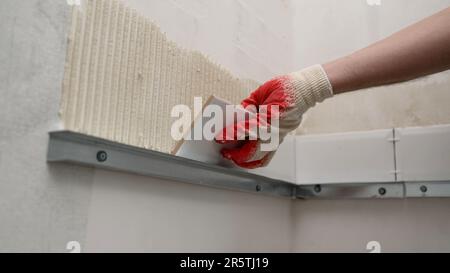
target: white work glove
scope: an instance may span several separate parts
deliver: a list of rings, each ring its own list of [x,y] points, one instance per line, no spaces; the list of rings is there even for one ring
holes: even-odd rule
[[[302,116],[307,110],[328,98],[333,97],[333,92],[332,87],[327,75],[321,65],[317,65],[283,76],[277,77],[267,82],[256,90],[247,98],[242,101],[241,105],[245,108],[252,106],[257,109],[257,114],[255,118],[235,123],[235,124],[222,130],[222,131],[216,138],[217,142],[223,144],[242,142],[239,148],[230,149],[226,148],[222,149],[221,153],[226,158],[233,161],[237,165],[244,168],[252,169],[267,166],[276,151],[265,151],[261,149],[261,145],[267,142],[260,139],[254,140],[239,140],[241,135],[249,136],[250,132],[249,128],[254,125],[263,126],[267,126],[267,123],[261,122],[266,120],[270,123],[271,116],[279,116],[279,144],[283,141],[286,135],[297,128],[300,124],[302,120]],[[263,113],[259,110],[262,106],[278,106],[279,113],[268,111]]]

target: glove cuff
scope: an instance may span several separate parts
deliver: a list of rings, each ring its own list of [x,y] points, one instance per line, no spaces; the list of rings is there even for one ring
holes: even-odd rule
[[[333,96],[333,89],[326,73],[321,65],[315,65],[299,71],[289,74],[287,79],[285,88],[289,97],[290,103],[294,104],[302,113],[306,112],[310,108],[314,106],[318,103],[323,102],[324,100]]]

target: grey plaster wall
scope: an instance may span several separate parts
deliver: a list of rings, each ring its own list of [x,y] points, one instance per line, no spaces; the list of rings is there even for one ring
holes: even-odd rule
[[[0,11],[0,186],[0,251],[30,252],[65,251],[67,242],[76,240],[84,243],[94,170],[72,166],[50,166],[46,164],[47,141],[47,132],[59,128],[58,112],[66,48],[65,39],[69,9],[65,1],[39,0],[16,1],[12,0],[2,0]]]
[[[290,200],[269,198],[226,191],[216,190],[120,173],[100,171],[82,167],[46,164],[47,132],[60,128],[58,113],[66,50],[67,22],[70,17],[70,9],[65,0],[2,0],[0,7],[0,230],[0,251],[29,252],[65,252],[68,241],[78,241],[84,251],[288,251],[290,246],[291,206]],[[188,21],[191,27],[183,31],[184,46],[192,46],[195,50],[207,47],[205,43],[215,30],[210,21],[198,18],[196,10],[203,12],[207,8],[224,17],[214,20],[231,35],[244,38],[243,33],[252,33],[260,38],[266,30],[267,24],[248,4],[259,6],[257,2],[243,4],[238,0],[217,8],[212,2],[192,1],[189,11],[179,1],[156,1],[132,1],[134,6],[158,22],[164,18],[180,18],[162,22],[162,30],[178,29],[183,20]],[[262,60],[267,63],[262,70],[252,70],[258,59],[245,53],[252,45],[254,37],[243,41],[243,46],[228,36],[216,36],[214,40],[217,46],[210,55],[218,61],[228,58],[229,50],[234,50],[235,58],[228,60],[228,68],[232,70],[238,68],[237,74],[257,75],[264,79],[271,60]],[[236,16],[230,25],[223,25],[224,20],[239,11],[246,21],[241,23]],[[273,57],[286,43],[278,45],[274,41],[273,45],[264,44]],[[278,14],[284,14],[288,8],[282,2],[272,1],[267,4],[278,8]],[[246,59],[252,64],[246,67],[238,65]],[[270,14],[261,14],[262,18],[268,18]],[[156,12],[150,7],[159,7]],[[271,30],[272,35],[277,35],[275,31]]]

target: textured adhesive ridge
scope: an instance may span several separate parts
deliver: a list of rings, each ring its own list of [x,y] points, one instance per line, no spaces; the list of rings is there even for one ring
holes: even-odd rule
[[[65,129],[148,149],[169,153],[176,143],[170,135],[172,120],[170,114],[173,106],[179,104],[188,105],[192,109],[194,96],[201,96],[205,100],[213,94],[237,104],[259,85],[256,81],[238,79],[225,69],[211,61],[200,52],[187,50],[168,40],[155,23],[141,15],[135,10],[128,7],[120,0],[88,0],[83,7],[73,7],[71,26],[68,42],[60,115]]]

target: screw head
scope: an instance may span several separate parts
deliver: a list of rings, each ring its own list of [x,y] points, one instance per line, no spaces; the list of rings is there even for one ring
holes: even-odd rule
[[[106,162],[108,158],[108,156],[106,152],[104,151],[100,151],[96,154],[98,155],[96,156],[98,161],[101,162]]]
[[[378,193],[379,191],[379,194],[383,196],[384,195],[385,195],[387,191],[386,190],[386,189],[382,187],[383,188],[379,188]]]
[[[425,185],[423,185],[420,187],[420,191],[423,193],[426,193],[428,189],[427,188]]]
[[[322,189],[321,186],[322,185],[317,185],[314,187],[314,190],[316,193],[320,193]]]
[[[262,190],[262,186],[261,185],[257,185],[256,187],[256,191],[259,192]]]

